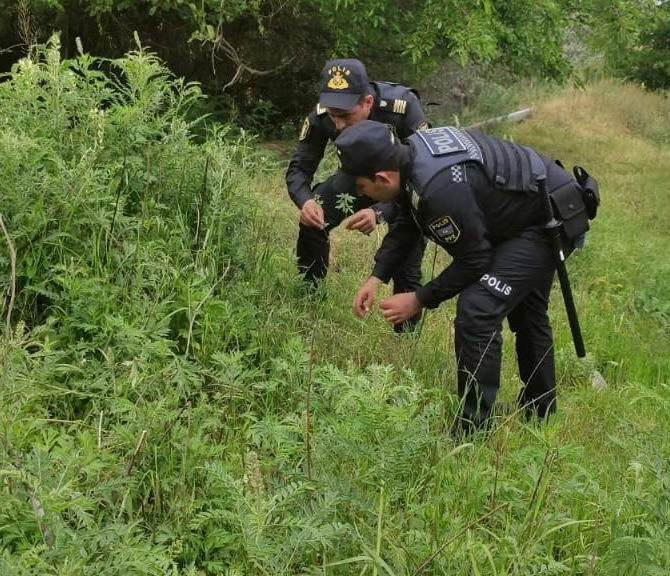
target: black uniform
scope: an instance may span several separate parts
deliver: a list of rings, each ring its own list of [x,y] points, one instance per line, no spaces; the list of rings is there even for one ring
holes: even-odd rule
[[[455,324],[455,345],[458,364],[458,387],[463,403],[463,418],[476,426],[482,424],[490,415],[500,382],[502,320],[506,317],[515,336],[520,375],[525,385],[519,402],[543,417],[556,410],[553,339],[547,311],[555,265],[552,249],[544,228],[546,220],[542,195],[537,190],[537,177],[546,177],[548,191],[558,194],[575,189],[576,181],[557,164],[528,148],[475,133],[448,128],[441,128],[415,134],[409,140],[409,159],[402,173],[404,194],[401,213],[378,251],[373,275],[387,282],[418,236],[423,234],[444,248],[454,260],[438,277],[416,290],[417,297],[424,307],[435,308],[442,302],[460,293]]]
[[[339,195],[345,193],[357,198],[352,209],[356,211],[374,205],[369,199],[357,196],[354,178],[339,171],[325,181],[310,189],[312,179],[323,156],[328,141],[334,141],[338,134],[334,124],[323,107],[317,105],[316,109],[306,118],[301,132],[299,144],[290,161],[286,175],[286,180],[290,197],[299,209],[308,200],[318,195],[324,212],[326,228],[322,230],[301,225],[297,243],[298,267],[308,280],[316,281],[326,276],[329,258],[329,232],[347,216],[336,206]],[[428,123],[417,96],[412,90],[406,87],[383,82],[370,82],[370,92],[375,99],[370,119],[391,125],[399,138],[406,138],[419,129],[428,128]],[[405,254],[402,261],[392,275],[395,293],[413,291],[420,285],[421,263],[425,242],[419,238]],[[375,209],[381,217],[392,225],[395,217],[396,209],[394,204],[375,204]]]

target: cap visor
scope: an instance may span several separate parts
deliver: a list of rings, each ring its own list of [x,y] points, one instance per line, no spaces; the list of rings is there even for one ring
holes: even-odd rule
[[[344,110],[349,110],[355,107],[358,103],[362,95],[346,93],[340,93],[326,92],[320,94],[319,104],[324,107],[329,108],[334,108]]]

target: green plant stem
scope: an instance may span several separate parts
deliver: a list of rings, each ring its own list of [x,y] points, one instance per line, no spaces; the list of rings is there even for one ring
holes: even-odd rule
[[[16,290],[16,253],[14,244],[6,228],[2,214],[0,214],[0,226],[4,234],[10,256],[10,299],[7,307],[6,326],[6,333],[8,337],[11,335],[11,318],[14,305]]]
[[[447,547],[473,527],[479,524],[494,514],[501,509],[507,506],[506,502],[505,504],[501,504],[486,514],[472,521],[448,540],[419,566],[413,574],[413,576],[417,576],[425,571],[426,568],[440,555],[445,551]]]

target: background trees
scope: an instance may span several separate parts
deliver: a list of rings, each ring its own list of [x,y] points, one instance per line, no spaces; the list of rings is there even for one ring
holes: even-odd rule
[[[7,48],[0,56],[0,66],[7,69],[27,44],[45,40],[54,30],[60,31],[64,57],[76,54],[75,38],[80,36],[85,52],[116,57],[135,47],[133,32],[167,62],[175,73],[202,82],[214,109],[234,116],[240,113],[257,124],[256,128],[278,123],[280,119],[302,113],[314,100],[315,80],[325,58],[355,54],[365,60],[372,75],[420,85],[450,61],[462,66],[475,64],[507,74],[564,80],[574,64],[565,48],[569,43],[599,56],[598,67],[621,76],[638,79],[655,88],[666,87],[670,81],[666,63],[670,61],[668,4],[651,0],[421,0],[230,0],[0,0],[3,21],[0,25],[0,46]]]

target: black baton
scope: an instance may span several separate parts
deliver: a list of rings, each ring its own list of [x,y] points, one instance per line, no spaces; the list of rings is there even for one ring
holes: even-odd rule
[[[546,185],[546,178],[537,179],[538,188],[543,196],[545,204],[546,223],[545,229],[551,241],[558,277],[571,331],[576,353],[579,358],[585,357],[586,353],[572,292],[565,263],[565,255],[563,249],[561,238],[561,231],[562,223],[555,218],[553,206]]]

